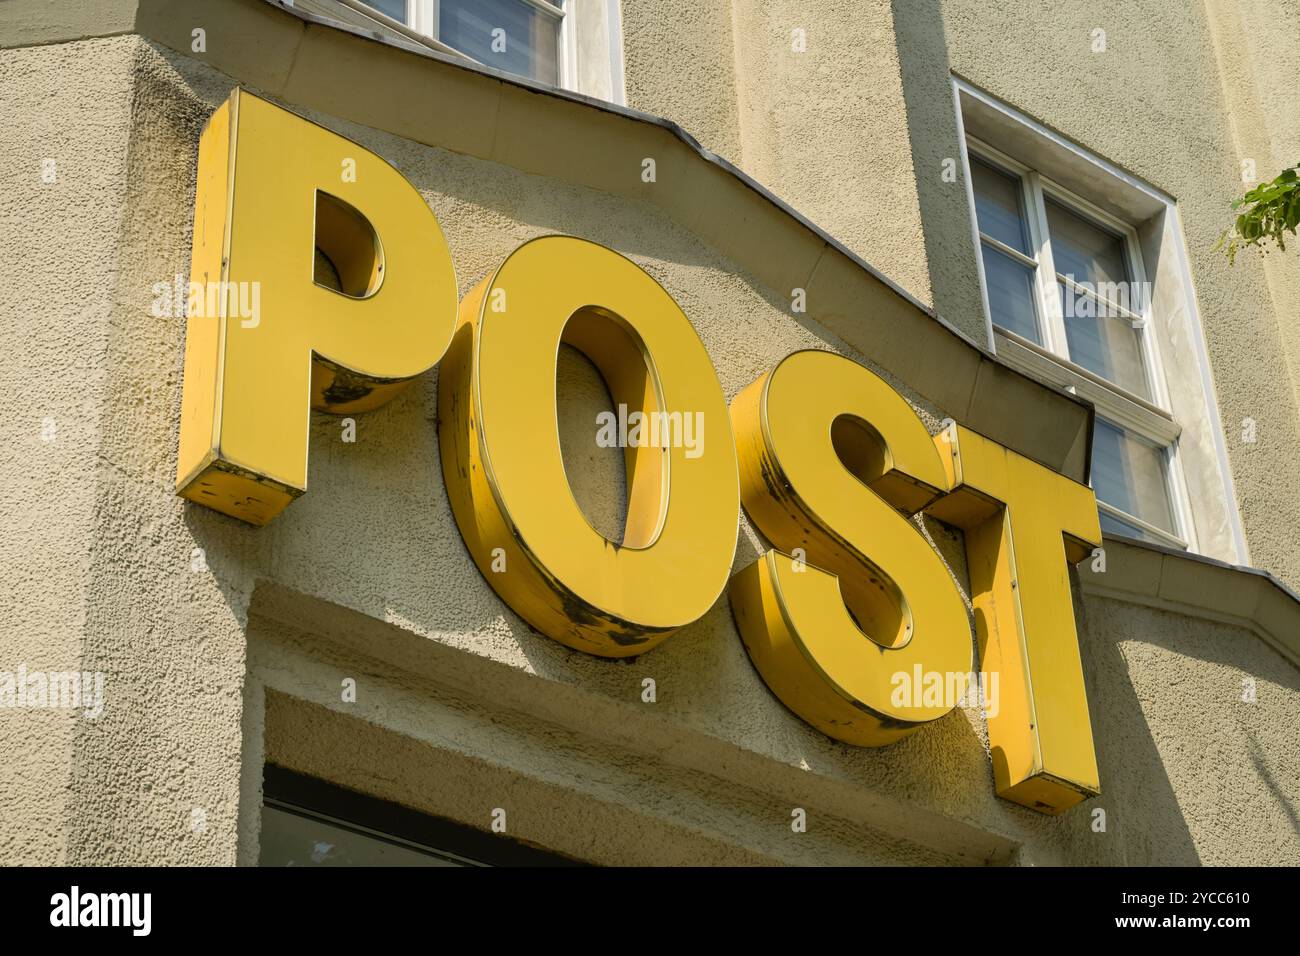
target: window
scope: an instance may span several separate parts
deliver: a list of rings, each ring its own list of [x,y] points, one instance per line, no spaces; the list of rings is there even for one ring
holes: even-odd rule
[[[989,301],[995,320],[1000,326],[1041,345],[1035,287],[1036,261],[1032,255],[1022,192],[1018,179],[1000,172],[993,166],[972,157],[971,172],[975,195]]]
[[[295,0],[295,9],[384,37],[398,45],[415,46],[455,55],[544,84],[570,90],[590,97],[621,104],[626,102],[622,64],[621,13],[620,0]]]
[[[1090,478],[1097,495],[1103,530],[1197,552],[1237,565],[1250,562],[1227,453],[1227,443],[1194,286],[1179,205],[1173,197],[955,75],[952,79],[961,159],[966,176],[973,258],[979,274],[989,345],[1009,367],[1089,401],[1096,410]]]
[[[561,85],[561,34],[565,17],[564,0],[361,0],[365,5],[484,64],[553,85]]]
[[[626,102],[623,72],[620,0],[295,0],[295,10],[384,38],[397,45],[428,49],[464,58],[550,86],[562,88],[597,99],[622,104]]]
[[[431,816],[272,765],[265,765],[259,866],[329,867],[358,866],[431,867],[464,866],[581,866],[573,860],[468,826]]]
[[[1152,539],[1152,529],[1172,537],[1177,535],[1178,527],[1168,491],[1169,483],[1167,456],[1164,449],[1156,443],[1146,441],[1099,417],[1095,422],[1092,467],[1092,482],[1098,499],[1103,529],[1138,538]]]
[[[1036,376],[1052,381],[1092,401],[1097,411],[1091,472],[1104,530],[1180,548],[1190,546],[1192,521],[1182,503],[1177,442],[1179,430],[1168,408],[1156,341],[1150,330],[1151,297],[1135,228],[977,138],[968,137],[967,148],[985,291],[998,354],[1012,354]]]

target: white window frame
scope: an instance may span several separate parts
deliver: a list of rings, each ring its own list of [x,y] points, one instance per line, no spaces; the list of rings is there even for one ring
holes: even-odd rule
[[[1162,451],[1166,490],[1174,523],[1173,534],[1098,499],[1098,510],[1141,530],[1159,543],[1184,550],[1197,548],[1195,525],[1177,441],[1182,430],[1172,415],[1159,345],[1151,330],[1150,301],[1142,296],[1141,313],[1134,313],[1091,292],[1092,298],[1122,312],[1135,327],[1150,397],[1145,399],[1071,361],[1057,281],[1070,285],[1071,279],[1057,272],[1053,261],[1045,201],[1052,199],[1072,213],[1121,239],[1130,281],[1146,288],[1147,277],[1135,228],[975,136],[965,136],[965,158],[974,216],[974,183],[969,171],[974,159],[1016,179],[1020,189],[1021,211],[1027,227],[1030,256],[1010,247],[980,230],[977,215],[973,224],[979,243],[988,245],[1032,270],[1036,317],[1041,345],[993,324],[981,256],[979,270],[984,303],[996,352],[1039,379],[1050,381],[1093,403],[1101,417],[1133,438]]]
[[[563,4],[552,3],[547,0],[518,0],[559,23],[556,54],[558,85],[563,88],[570,88],[576,79],[576,45],[572,37],[573,17]],[[441,42],[438,33],[440,22],[440,0],[407,0],[407,10],[408,18],[419,32]]]
[[[957,149],[966,186],[971,246],[986,326],[987,347],[1020,372],[1069,390],[1090,401],[1113,423],[1141,433],[1143,421],[1169,433],[1178,495],[1175,504],[1181,511],[1189,548],[1231,564],[1250,565],[1250,554],[1239,508],[1204,327],[1202,323],[1179,204],[1174,197],[953,73],[950,78],[957,129]],[[988,299],[967,147],[968,131],[1016,152],[1040,170],[1080,191],[1135,226],[1142,248],[1155,254],[1159,283],[1153,290],[1151,333],[1168,359],[1176,353],[1177,361],[1166,365],[1155,386],[1159,404],[1130,400],[1086,370],[1071,368],[1047,351],[994,330]],[[1197,489],[1195,498],[1186,492],[1189,487]]]
[[[557,87],[588,95],[604,95],[595,91],[581,89],[578,61],[578,20],[582,11],[603,4],[610,61],[610,101],[624,106],[626,99],[622,63],[621,12],[619,0],[565,0],[561,3],[544,0],[519,0],[558,22],[557,41]],[[438,36],[440,20],[440,0],[406,0],[406,22],[398,21],[360,0],[332,0],[337,3],[365,16],[409,39],[416,40],[442,52],[450,53],[487,66],[491,66],[443,43]],[[534,82],[545,82],[528,77]],[[598,21],[592,20],[593,29]]]

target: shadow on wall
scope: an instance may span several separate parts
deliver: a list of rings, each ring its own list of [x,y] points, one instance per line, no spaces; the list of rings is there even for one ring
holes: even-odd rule
[[[1259,777],[1268,791],[1280,806],[1290,823],[1293,835],[1300,837],[1300,816],[1292,802],[1293,798],[1284,792],[1279,786],[1272,771],[1269,767],[1260,744],[1254,735],[1248,735],[1247,741],[1251,762]]]
[[[1100,861],[1122,865],[1199,865],[1201,861],[1177,795],[1151,731],[1117,636],[1106,632],[1106,624],[1080,596],[1077,574],[1071,573],[1074,606],[1102,791],[1101,796],[1083,803],[1083,811],[1091,816],[1098,807],[1106,812],[1106,833],[1094,833],[1094,840],[1114,844],[1115,851],[1101,854]]]
[[[1142,820],[1138,830],[1116,817],[1114,831],[1128,845],[1150,844],[1147,852],[1161,862],[1188,862],[1286,864],[1295,858],[1300,835],[1295,779],[1279,775],[1276,768],[1293,760],[1289,729],[1295,718],[1274,708],[1300,694],[1300,674],[1294,665],[1242,628],[1089,595],[1082,612],[1089,617],[1085,647],[1085,672],[1090,684],[1105,692],[1106,709],[1094,706],[1092,714],[1109,806],[1130,808],[1124,816]],[[1275,836],[1278,853],[1269,857],[1267,843],[1254,839],[1241,848],[1234,843],[1233,826],[1247,818],[1258,830]],[[1245,701],[1245,680],[1258,683],[1258,703]]]
[[[1278,804],[1278,818],[1291,823],[1291,846],[1300,845],[1300,815],[1297,811],[1297,793],[1300,789],[1293,774],[1279,783],[1278,773],[1269,765],[1295,761],[1290,754],[1277,752],[1281,742],[1274,736],[1267,754],[1259,737],[1273,731],[1265,717],[1257,717],[1252,728],[1251,719],[1267,693],[1265,685],[1274,685],[1282,692],[1279,698],[1294,701],[1300,698],[1300,669],[1250,632],[1223,624],[1188,618],[1189,627],[1173,626],[1180,616],[1155,609],[1131,609],[1138,613],[1168,623],[1170,627],[1146,628],[1138,633],[1114,633],[1113,640],[1138,639],[1196,662],[1217,667],[1229,675],[1225,693],[1219,693],[1218,676],[1214,676],[1214,701],[1205,701],[1199,713],[1209,715],[1201,745],[1215,747],[1230,756],[1233,749],[1241,755],[1237,766],[1244,770],[1246,762],[1255,769],[1260,787]],[[1244,806],[1249,793],[1248,782],[1234,788],[1239,779],[1225,768],[1220,782],[1240,798],[1237,806]],[[1242,678],[1256,680],[1258,704],[1244,704]],[[1224,640],[1225,632],[1236,634],[1236,640]],[[1222,709],[1222,701],[1231,701],[1231,709]],[[1294,727],[1295,723],[1283,717],[1285,726]],[[1131,679],[1130,687],[1138,686],[1138,680]],[[1290,793],[1281,785],[1290,786]]]
[[[981,296],[965,177],[962,169],[959,137],[941,0],[892,0],[895,35],[914,169],[935,311],[977,342],[987,345],[988,337]],[[944,177],[946,167],[955,170],[955,177]]]

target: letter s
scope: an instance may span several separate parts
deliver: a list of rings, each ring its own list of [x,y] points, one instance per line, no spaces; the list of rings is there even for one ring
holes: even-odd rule
[[[731,408],[739,455],[742,502],[747,515],[776,548],[733,577],[730,589],[732,609],[748,652],[767,685],[785,705],[826,734],[854,745],[888,745],[951,710],[951,702],[919,707],[916,699],[894,703],[894,675],[914,672],[969,673],[972,661],[972,638],[963,602],[943,562],[909,519],[948,489],[943,463],[927,429],[906,401],[878,376],[849,359],[828,352],[804,351],[792,354],[734,398]],[[788,554],[803,547],[809,563],[802,571]]]

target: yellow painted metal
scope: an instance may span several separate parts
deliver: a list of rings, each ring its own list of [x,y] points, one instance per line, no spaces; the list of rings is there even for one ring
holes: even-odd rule
[[[534,628],[573,648],[606,657],[638,656],[708,611],[725,586],[735,549],[739,505],[736,457],[725,400],[711,362],[692,325],[668,293],[631,261],[592,242],[554,235],[525,243],[462,301],[458,328],[439,375],[439,436],[444,479],[459,528],[475,562],[496,592]],[[602,372],[615,403],[640,412],[703,416],[700,454],[672,441],[625,448],[629,495],[624,542],[614,544],[591,527],[571,491],[561,455],[555,397],[558,351],[562,340],[580,349]]]
[[[387,162],[358,145],[237,88],[209,121],[200,141],[177,482],[178,495],[254,524],[264,525],[306,489],[310,407],[345,415],[368,411],[391,399],[405,384],[440,361],[454,330],[457,288],[450,253],[436,218],[415,188]]]
[[[1093,490],[955,423],[935,438],[953,492],[926,509],[932,516],[964,529],[982,671],[999,674],[1000,694],[996,713],[987,717],[997,795],[1042,812],[1056,814],[1101,791],[1079,650],[1068,566],[1084,559],[1102,541]]]
[[[928,430],[905,400],[878,376],[847,358],[820,351],[795,352],[739,394],[732,403],[745,511],[775,548],[732,578],[731,605],[745,644],[764,681],[791,710],[832,737],[859,745],[878,746],[890,743],[951,711],[953,701],[897,696],[900,675],[968,675],[972,659],[970,628],[960,595],[940,558],[908,518],[948,489],[947,477]]]

